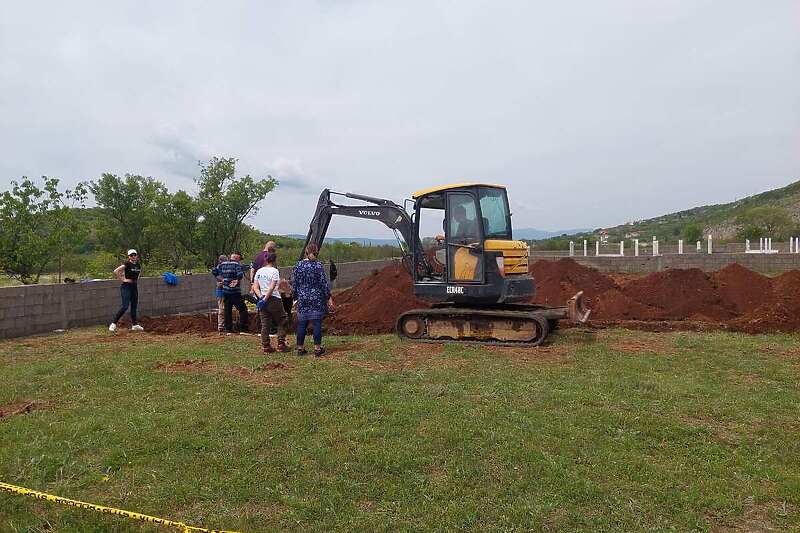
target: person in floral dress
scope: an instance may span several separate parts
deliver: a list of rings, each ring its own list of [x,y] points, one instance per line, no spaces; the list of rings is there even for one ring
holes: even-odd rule
[[[320,357],[326,352],[322,346],[322,320],[327,313],[334,305],[328,281],[322,264],[317,260],[319,249],[315,244],[309,244],[305,250],[305,258],[297,263],[294,268],[293,283],[297,308],[297,355],[303,355],[307,353],[304,347],[307,325],[311,324],[313,333],[314,349],[314,355]]]

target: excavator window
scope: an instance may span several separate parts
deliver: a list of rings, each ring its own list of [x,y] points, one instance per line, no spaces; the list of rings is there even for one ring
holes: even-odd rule
[[[495,188],[483,187],[479,189],[479,200],[483,221],[485,238],[490,239],[511,239],[510,222],[510,217],[506,194],[504,190]]]

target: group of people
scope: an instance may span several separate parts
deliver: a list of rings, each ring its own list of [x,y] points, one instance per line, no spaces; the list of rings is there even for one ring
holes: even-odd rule
[[[218,331],[229,334],[233,333],[233,307],[238,310],[240,332],[247,331],[250,318],[246,301],[254,302],[261,321],[261,340],[263,353],[286,352],[291,351],[286,339],[290,319],[295,300],[297,305],[296,351],[298,355],[307,355],[304,345],[308,327],[312,329],[314,356],[322,356],[325,352],[322,343],[322,319],[335,307],[323,265],[318,260],[319,248],[313,244],[308,245],[304,252],[304,259],[295,264],[291,284],[286,280],[282,280],[277,265],[276,243],[268,240],[261,252],[256,255],[251,265],[242,265],[240,252],[219,256],[217,266],[211,271],[217,280],[216,293],[218,308]],[[125,262],[114,270],[114,275],[120,280],[121,305],[109,327],[109,331],[115,332],[124,313],[130,308],[131,331],[144,331],[137,321],[138,301],[138,280],[142,271],[137,250],[131,249]],[[246,276],[250,281],[251,292],[243,296],[241,289],[242,282]],[[274,326],[277,331],[277,345],[273,347],[269,338]]]
[[[304,344],[309,324],[312,329],[315,356],[321,356],[326,352],[322,346],[322,320],[334,305],[324,268],[318,260],[319,249],[313,243],[305,248],[304,259],[295,264],[291,286],[286,280],[282,280],[277,265],[276,243],[269,241],[261,252],[257,254],[251,265],[242,265],[240,253],[234,252],[228,257],[220,256],[218,264],[212,271],[217,280],[217,297],[219,313],[218,329],[228,334],[233,333],[233,322],[232,311],[234,307],[239,311],[239,331],[247,331],[250,317],[245,301],[254,302],[261,321],[261,340],[264,353],[283,352],[291,351],[286,339],[293,303],[297,301],[297,323],[296,350],[298,355],[306,355]],[[246,275],[251,282],[251,293],[242,295],[241,285]],[[274,325],[277,331],[277,345],[273,347],[269,337]]]

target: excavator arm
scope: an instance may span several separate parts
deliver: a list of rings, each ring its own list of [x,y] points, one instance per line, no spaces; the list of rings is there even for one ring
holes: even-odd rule
[[[325,188],[320,195],[299,260],[303,258],[305,246],[313,243],[321,250],[331,219],[336,215],[379,221],[394,231],[396,236],[399,234],[398,240],[406,267],[410,269],[412,264],[412,244],[415,238],[412,219],[403,207],[396,204],[390,200],[377,198],[351,193],[338,193]],[[336,195],[365,202],[370,205],[339,205],[331,200],[331,195]]]

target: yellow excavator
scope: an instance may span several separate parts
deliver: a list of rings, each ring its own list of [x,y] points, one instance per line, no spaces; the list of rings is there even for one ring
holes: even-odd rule
[[[487,344],[536,346],[541,344],[562,318],[581,324],[589,317],[581,291],[559,308],[528,303],[535,294],[535,281],[529,271],[529,249],[525,242],[513,239],[507,191],[504,186],[481,183],[460,183],[433,187],[415,192],[403,205],[413,204],[412,216],[404,207],[389,200],[351,193],[340,193],[326,189],[322,191],[304,243],[322,247],[331,219],[336,215],[377,220],[394,231],[401,249],[404,264],[412,276],[415,296],[432,302],[432,307],[408,311],[397,317],[396,330],[400,338],[424,342],[450,341]],[[343,205],[332,201],[332,195],[359,201],[367,205]]]

